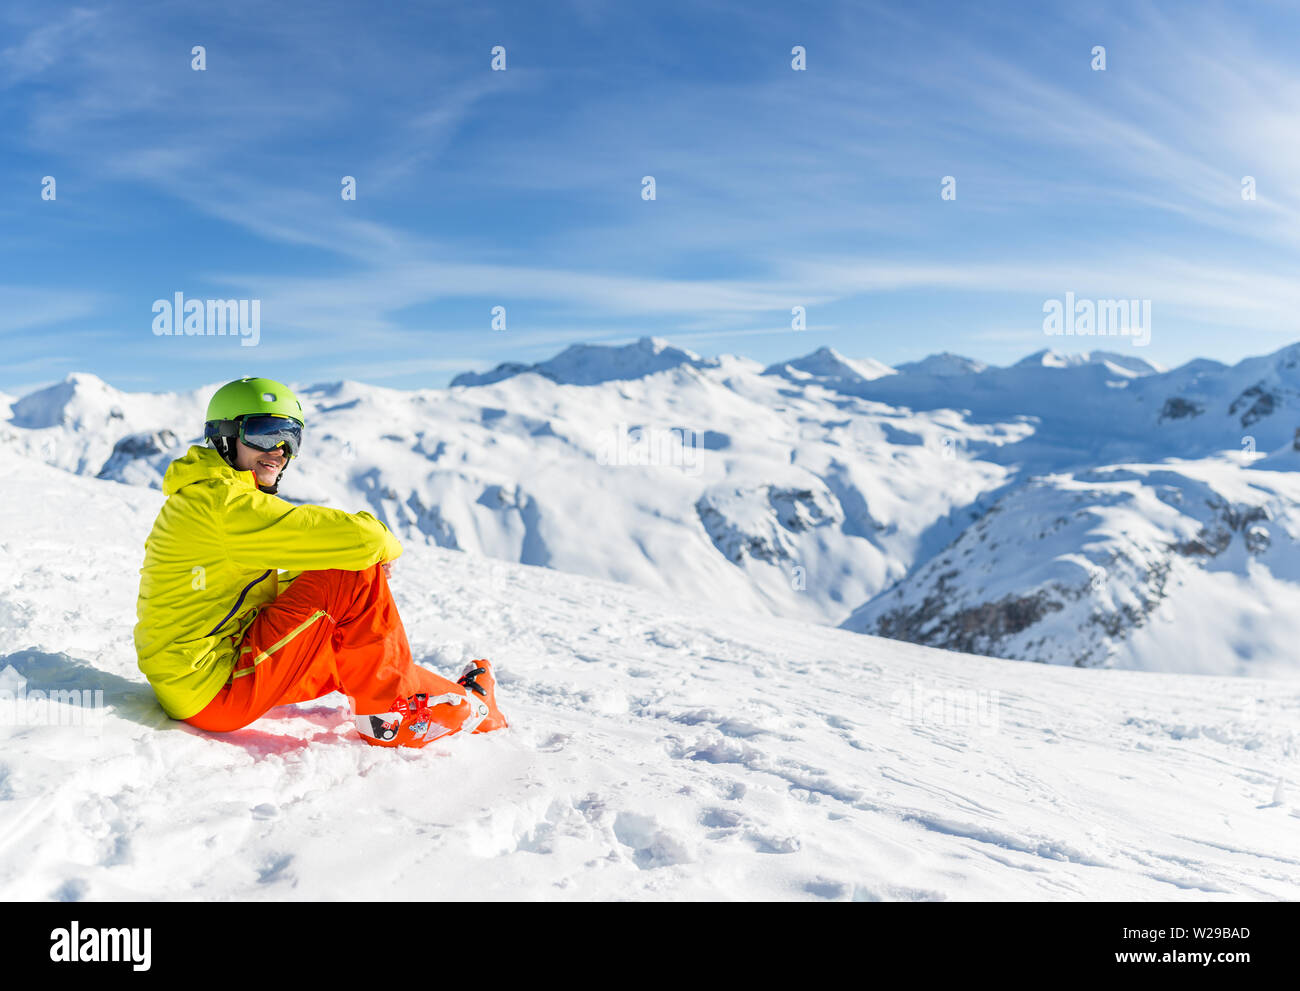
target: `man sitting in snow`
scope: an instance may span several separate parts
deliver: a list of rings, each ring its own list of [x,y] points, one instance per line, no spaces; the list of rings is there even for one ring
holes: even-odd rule
[[[205,434],[211,447],[195,446],[169,466],[163,481],[164,503],[145,546],[134,638],[140,666],[167,714],[204,730],[223,732],[247,726],[274,706],[311,700],[337,690],[349,696],[361,738],[374,745],[419,747],[454,732],[488,732],[508,725],[495,702],[495,681],[489,661],[474,660],[456,683],[415,664],[387,581],[391,561],[401,554],[400,542],[372,514],[288,503],[276,496],[281,475],[300,447],[304,420],[301,404],[287,387],[270,379],[244,378],[219,388],[207,408]]]

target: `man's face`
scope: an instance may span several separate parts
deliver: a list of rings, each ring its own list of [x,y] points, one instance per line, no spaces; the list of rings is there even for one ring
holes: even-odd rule
[[[272,452],[262,452],[248,446],[236,438],[236,465],[239,470],[253,470],[260,485],[269,487],[274,485],[279,474],[286,463],[286,454],[283,446]]]

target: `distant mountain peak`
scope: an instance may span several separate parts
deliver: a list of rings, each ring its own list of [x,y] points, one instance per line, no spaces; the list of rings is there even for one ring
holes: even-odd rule
[[[1030,354],[1015,363],[1012,367],[1048,367],[1063,368],[1086,364],[1087,360],[1083,354],[1068,354],[1045,348]]]
[[[68,374],[64,380],[24,396],[12,404],[12,419],[16,426],[36,429],[58,425],[74,419],[81,420],[89,411],[111,417],[115,409],[118,419],[123,415],[116,404],[123,394],[92,373],[74,372]]]
[[[97,387],[107,389],[113,389],[103,379],[93,373],[85,372],[70,372],[63,381],[81,387]]]
[[[900,374],[917,374],[944,377],[969,374],[978,374],[989,367],[983,362],[950,352],[946,351],[930,355],[919,361],[900,364],[894,367]]]
[[[663,338],[644,336],[631,344],[615,345],[577,343],[571,345],[554,357],[538,363],[503,362],[486,373],[465,372],[453,378],[450,386],[467,386],[488,385],[525,373],[535,373],[560,384],[595,385],[610,381],[635,379],[677,367],[687,366],[695,368],[718,367],[719,359],[706,359],[689,350],[673,346]]]
[[[795,381],[820,380],[830,383],[841,383],[857,381],[869,381],[896,373],[894,368],[873,359],[849,359],[830,346],[823,346],[804,356],[771,365],[761,374],[783,377]]]
[[[1046,348],[1035,352],[1018,361],[1012,367],[1033,367],[1066,368],[1095,364],[1105,364],[1118,371],[1139,375],[1157,374],[1166,371],[1165,368],[1138,355],[1099,350],[1076,353],[1065,353]]]

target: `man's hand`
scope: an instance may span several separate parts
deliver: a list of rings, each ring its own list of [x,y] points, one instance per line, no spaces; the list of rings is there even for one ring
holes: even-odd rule
[[[391,562],[384,562],[381,566],[386,577],[387,578],[391,579]]]

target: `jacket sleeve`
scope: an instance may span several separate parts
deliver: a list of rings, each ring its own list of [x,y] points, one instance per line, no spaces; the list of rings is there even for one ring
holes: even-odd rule
[[[229,558],[238,565],[250,569],[273,569],[296,573],[307,570],[333,569],[359,571],[396,558],[402,553],[401,545],[382,523],[368,512],[351,513],[314,505],[291,505],[280,499],[250,492],[232,499],[224,513],[225,545]]]

